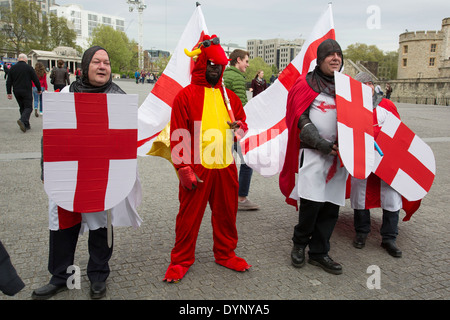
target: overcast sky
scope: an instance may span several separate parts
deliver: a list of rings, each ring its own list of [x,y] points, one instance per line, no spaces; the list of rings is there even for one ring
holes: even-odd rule
[[[329,0],[199,0],[209,32],[218,35],[223,43],[235,43],[245,48],[247,39],[263,39],[282,38],[288,40],[299,38],[307,38],[320,15],[326,10]],[[446,0],[335,0],[332,5],[337,40],[344,50],[348,45],[358,42],[376,46],[384,51],[393,51],[398,49],[398,36],[406,30],[412,31],[425,30],[441,30],[442,19],[450,16],[450,2]],[[143,12],[144,30],[143,42],[144,49],[156,49],[173,51],[186,25],[195,9],[196,1],[184,0],[144,0],[147,7]],[[79,4],[86,10],[119,16],[125,19],[125,28],[128,38],[138,40],[138,13],[134,10],[131,14],[126,0],[57,0],[57,4]]]

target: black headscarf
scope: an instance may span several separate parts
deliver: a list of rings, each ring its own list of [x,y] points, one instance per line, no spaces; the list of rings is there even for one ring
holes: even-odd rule
[[[324,60],[327,56],[335,52],[340,54],[342,58],[342,63],[341,67],[339,71],[342,70],[343,62],[343,54],[340,46],[335,40],[331,39],[327,39],[322,42],[318,47],[317,52],[317,64],[314,70],[308,73],[306,77],[306,81],[315,92],[322,93],[322,92],[334,97],[335,95],[335,88],[334,75],[330,76],[325,75],[320,69],[320,65]]]
[[[98,93],[125,93],[119,86],[112,82],[112,75],[106,84],[102,86],[94,86],[90,83],[88,74],[89,72],[89,66],[92,59],[96,52],[100,50],[103,50],[109,55],[105,49],[99,46],[93,46],[85,51],[82,58],[81,65],[82,72],[82,76],[70,85],[69,91],[72,92]]]

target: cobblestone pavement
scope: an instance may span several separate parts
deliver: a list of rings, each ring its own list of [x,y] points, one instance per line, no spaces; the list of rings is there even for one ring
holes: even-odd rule
[[[278,177],[264,178],[254,172],[250,193],[251,200],[262,206],[259,211],[238,212],[237,222],[239,241],[236,252],[254,266],[248,272],[238,273],[220,266],[214,262],[212,250],[212,233],[209,207],[206,211],[196,246],[196,262],[179,284],[166,284],[162,279],[170,260],[170,252],[174,243],[175,218],[178,210],[177,178],[168,161],[157,157],[140,157],[138,161],[143,190],[143,201],[139,208],[139,213],[144,221],[140,228],[114,228],[114,251],[110,264],[112,270],[107,283],[108,292],[104,300],[270,300],[274,301],[313,300],[450,300],[450,246],[448,205],[450,200],[450,108],[441,106],[397,104],[404,122],[432,147],[436,160],[437,173],[432,189],[423,200],[420,208],[408,222],[400,221],[397,243],[403,252],[403,258],[393,258],[380,247],[381,210],[372,210],[372,231],[363,250],[352,247],[353,232],[353,215],[349,204],[340,208],[340,216],[331,240],[331,257],[343,265],[343,275],[333,275],[309,264],[300,269],[294,268],[290,263],[291,237],[298,218],[294,208],[286,204],[278,188]],[[31,130],[25,133],[21,132],[16,122],[19,116],[17,102],[6,100],[5,81],[2,76],[0,82],[0,237],[26,287],[14,297],[0,296],[0,300],[30,300],[32,291],[48,282],[49,274],[47,270],[49,233],[48,228],[47,197],[40,179],[40,140],[42,133],[42,117],[31,116]],[[89,282],[86,276],[87,257],[87,233],[79,238],[75,262],[81,269],[81,289],[67,290],[51,299],[57,300],[89,300]],[[127,93],[137,93],[141,104],[151,89],[151,84],[136,84],[130,80],[116,80]],[[369,289],[367,283],[372,274],[367,268],[376,265],[380,271],[380,289]]]

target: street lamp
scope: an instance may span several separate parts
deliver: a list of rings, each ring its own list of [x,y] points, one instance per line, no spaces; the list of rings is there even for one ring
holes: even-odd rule
[[[144,2],[144,0],[126,0],[129,5],[129,11],[131,12],[136,8],[138,12],[138,22],[139,26],[138,31],[138,53],[139,67],[142,71],[144,63],[143,50],[143,17],[142,19],[143,10],[147,8],[147,6]]]

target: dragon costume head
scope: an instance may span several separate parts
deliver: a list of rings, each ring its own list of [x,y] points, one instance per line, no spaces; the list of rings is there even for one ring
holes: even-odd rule
[[[202,35],[201,39],[197,44],[192,51],[186,49],[184,50],[186,54],[193,59],[194,63],[192,74],[192,83],[204,86],[210,86],[206,78],[206,69],[208,64],[222,65],[222,72],[220,79],[222,78],[225,68],[229,61],[220,43],[219,38],[215,35],[210,36],[208,35]],[[221,85],[221,80],[214,86],[217,87]]]

